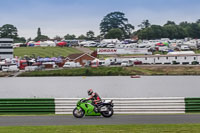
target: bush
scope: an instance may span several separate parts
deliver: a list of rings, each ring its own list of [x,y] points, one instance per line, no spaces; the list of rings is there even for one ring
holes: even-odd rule
[[[200,63],[196,61],[194,61],[193,60],[192,65],[196,65]]]
[[[173,61],[172,64],[176,65],[177,64],[181,64],[179,62]]]

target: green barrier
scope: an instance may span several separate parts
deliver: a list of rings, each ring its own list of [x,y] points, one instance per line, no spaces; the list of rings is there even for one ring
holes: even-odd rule
[[[200,98],[185,98],[185,112],[188,113],[200,113]]]
[[[11,114],[9,113],[16,114],[23,114],[21,113],[30,114],[48,114],[55,113],[55,105],[54,98],[18,98],[20,99],[12,98],[14,99],[11,98],[7,99],[0,99],[0,114]]]

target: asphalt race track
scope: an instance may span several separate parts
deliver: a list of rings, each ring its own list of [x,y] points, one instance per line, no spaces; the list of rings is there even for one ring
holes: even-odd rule
[[[107,125],[126,124],[174,124],[193,123],[200,123],[200,114],[184,114],[182,115],[114,115],[114,116],[110,118],[96,117],[86,117],[79,119],[75,118],[71,115],[65,115],[45,116],[0,116],[0,126],[28,126],[53,125]]]

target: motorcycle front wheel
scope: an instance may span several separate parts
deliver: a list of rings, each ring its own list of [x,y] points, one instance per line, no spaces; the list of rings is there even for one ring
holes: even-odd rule
[[[78,110],[76,107],[73,111],[73,116],[77,118],[82,118],[84,115],[85,114],[83,110],[82,109]]]
[[[101,112],[102,116],[108,118],[112,116],[114,112],[112,107],[108,107],[108,111],[105,111]]]

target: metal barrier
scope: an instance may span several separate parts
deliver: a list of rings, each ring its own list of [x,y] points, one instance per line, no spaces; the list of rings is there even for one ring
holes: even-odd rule
[[[105,100],[113,100],[114,106],[114,110],[115,114],[132,114],[136,113],[139,114],[148,113],[146,114],[153,113],[185,113],[185,98],[183,97],[168,97],[164,98],[105,98]],[[55,98],[55,113],[58,114],[72,114],[72,112],[76,105],[76,102],[80,99],[76,98]]]
[[[148,113],[146,114],[155,113],[168,113],[166,114],[173,113],[199,113],[200,111],[200,98],[195,98],[173,97],[163,97],[161,98],[106,98],[103,100],[113,100],[114,106],[114,110],[115,114],[141,114]],[[77,102],[81,98],[26,98],[14,98],[12,99],[0,99],[0,114],[39,114],[50,114],[48,113],[57,114],[72,114],[72,112],[75,107]]]
[[[185,112],[188,113],[199,113],[200,111],[200,98],[185,98]]]
[[[55,108],[54,99],[52,98],[15,98],[11,99],[11,98],[9,99],[0,99],[0,114],[39,114],[45,114],[50,113],[54,114],[55,112]]]

